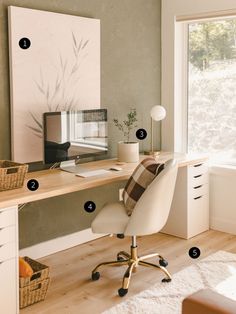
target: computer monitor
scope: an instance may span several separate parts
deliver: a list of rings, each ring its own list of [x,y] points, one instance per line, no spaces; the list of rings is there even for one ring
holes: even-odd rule
[[[107,112],[107,109],[94,109],[92,110],[69,111],[53,112],[47,112],[43,114],[44,136],[43,142],[44,144],[44,163],[56,163],[71,160],[75,160],[79,158],[89,157],[100,154],[105,154],[108,150]]]

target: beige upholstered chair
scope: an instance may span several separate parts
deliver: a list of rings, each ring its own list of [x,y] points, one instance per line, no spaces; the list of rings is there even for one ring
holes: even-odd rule
[[[129,254],[123,251],[117,253],[117,261],[105,262],[97,265],[92,272],[92,280],[98,280],[101,274],[97,271],[100,266],[107,265],[129,265],[124,275],[122,287],[117,291],[120,296],[127,294],[131,275],[138,265],[155,267],[162,270],[167,276],[161,281],[166,282],[171,281],[171,276],[165,267],[169,264],[161,255],[155,253],[140,257],[138,255],[136,241],[136,236],[142,236],[152,234],[160,231],[166,223],[169,213],[173,196],[177,173],[177,166],[175,160],[169,160],[166,164],[164,170],[155,178],[142,195],[138,201],[133,211],[131,217],[127,215],[123,202],[111,203],[104,206],[92,222],[92,231],[95,233],[124,235],[132,237],[131,253]],[[144,260],[155,256],[159,258],[159,265],[149,263]]]

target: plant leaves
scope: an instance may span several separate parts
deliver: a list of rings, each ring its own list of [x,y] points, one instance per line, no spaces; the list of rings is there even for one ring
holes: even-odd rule
[[[34,80],[34,81],[40,92],[44,95],[45,95],[45,92],[42,86],[40,86],[38,82]]]
[[[85,48],[89,41],[90,40],[86,40],[82,47],[83,50]]]
[[[81,48],[83,40],[82,38],[80,41],[80,42],[79,46],[77,50],[79,52]]]
[[[73,49],[73,51],[76,58],[77,58],[78,54],[77,50],[74,46]]]
[[[49,84],[47,86],[47,90],[46,95],[47,101],[49,99],[50,89]]]
[[[42,123],[39,122],[32,112],[29,112],[31,116],[35,122],[39,127],[41,129],[43,129]]]
[[[55,108],[55,111],[57,111],[60,105],[59,103],[58,103]]]
[[[40,130],[31,126],[27,125],[26,126],[35,132],[41,134],[42,132],[42,130]]]
[[[41,135],[34,133],[35,136],[39,138],[42,138],[42,135]]]
[[[74,44],[77,49],[77,43],[76,38],[72,30],[72,35]]]

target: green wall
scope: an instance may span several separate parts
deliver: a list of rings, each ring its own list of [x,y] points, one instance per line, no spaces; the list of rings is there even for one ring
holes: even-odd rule
[[[151,107],[156,104],[160,104],[160,69],[161,65],[160,54],[160,30],[161,0],[1,0],[0,5],[0,131],[0,159],[10,159],[10,117],[8,47],[7,6],[11,5],[88,17],[93,17],[101,20],[101,101],[102,107],[108,108],[109,120],[110,156],[116,156],[116,142],[122,139],[122,135],[113,127],[112,118],[117,117],[124,118],[128,108],[136,107],[138,114],[138,126],[150,131],[150,121],[149,112]],[[96,213],[90,214],[84,212],[83,205],[86,200],[93,200],[97,206],[97,211],[106,201],[116,201],[118,197],[118,188],[123,186],[125,182],[111,185],[32,203],[23,208],[19,215],[20,248],[23,248],[47,240],[88,228],[92,219]],[[150,138],[140,142],[140,151],[148,149],[150,144]],[[157,126],[155,131],[157,144],[159,131]]]

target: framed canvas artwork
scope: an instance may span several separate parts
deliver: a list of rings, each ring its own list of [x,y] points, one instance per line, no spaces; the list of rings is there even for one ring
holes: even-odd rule
[[[42,113],[47,112],[92,109],[100,108],[100,20],[56,13],[10,6],[8,11],[9,15],[10,78],[11,92],[11,113],[12,159],[18,162],[30,162],[41,161],[43,157],[42,144]]]

